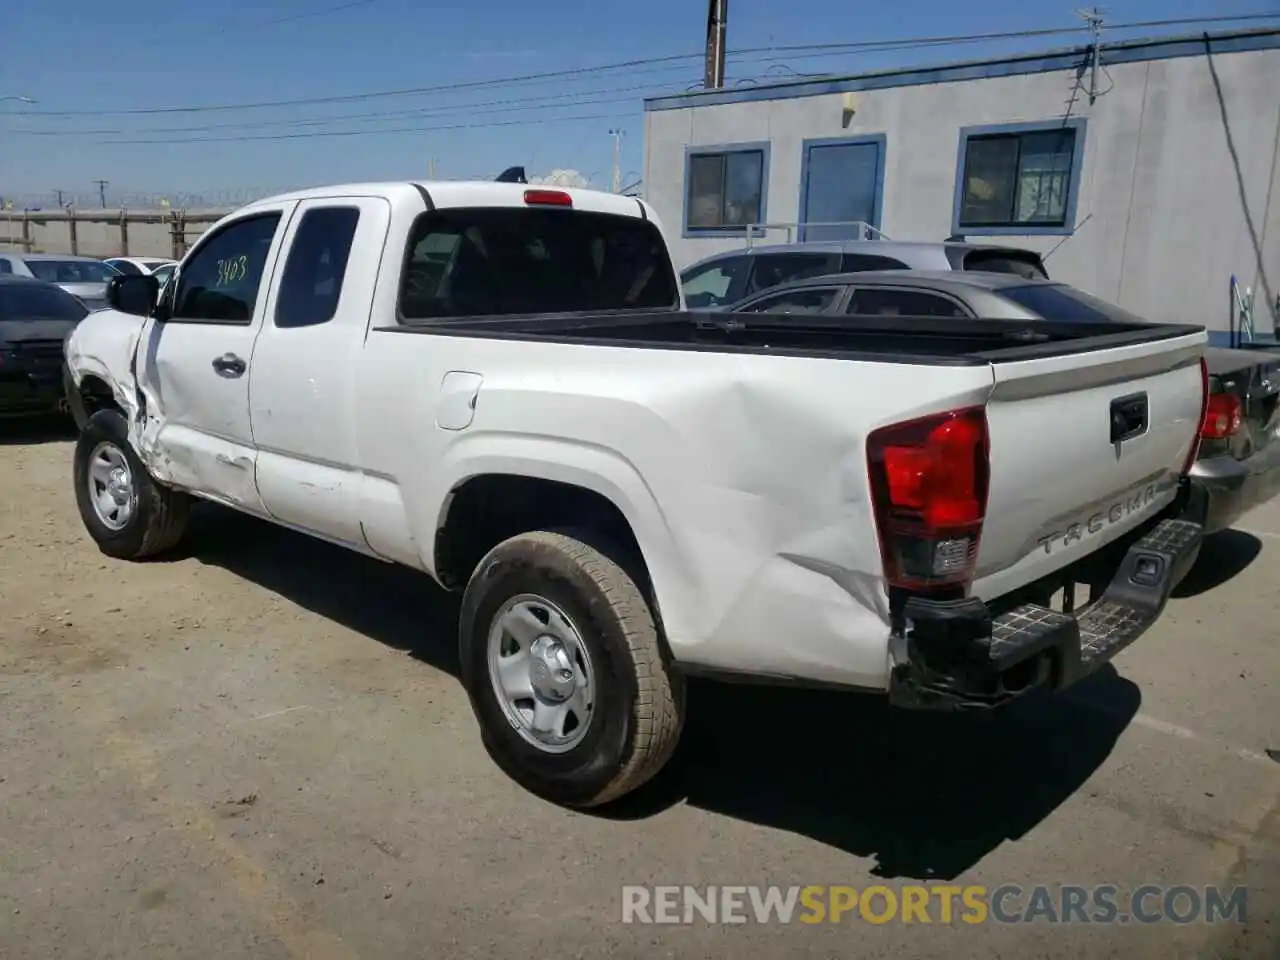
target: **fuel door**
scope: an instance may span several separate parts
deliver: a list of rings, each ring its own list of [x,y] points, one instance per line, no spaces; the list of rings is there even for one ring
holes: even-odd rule
[[[465,429],[472,423],[483,378],[481,374],[467,371],[450,371],[442,378],[436,420],[437,426],[443,429],[456,431]]]

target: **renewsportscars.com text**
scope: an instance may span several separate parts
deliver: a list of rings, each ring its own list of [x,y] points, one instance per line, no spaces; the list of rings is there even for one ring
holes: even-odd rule
[[[1144,885],[1125,892],[1115,885],[1077,886],[997,886],[930,884],[892,888],[881,884],[861,888],[840,885],[778,886],[625,886],[622,891],[622,923],[685,924],[703,923],[814,924],[850,922],[920,924],[1125,924],[1245,922],[1247,890],[1243,888]]]

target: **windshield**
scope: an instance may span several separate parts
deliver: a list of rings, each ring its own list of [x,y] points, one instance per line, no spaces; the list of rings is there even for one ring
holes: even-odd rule
[[[112,277],[120,273],[103,262],[91,260],[68,260],[30,259],[25,261],[32,274],[39,279],[58,284],[87,283],[105,283]]]
[[[57,287],[46,286],[41,284],[20,284],[6,283],[0,285],[0,320],[36,320],[51,319],[77,321],[83,318],[88,312],[87,308],[76,298]]]
[[[462,208],[435,211],[420,216],[410,237],[400,296],[400,313],[406,319],[671,308],[678,304],[677,282],[661,234],[651,221],[634,217],[550,208]]]
[[[1150,322],[1115,305],[1069,286],[1057,284],[1037,284],[1024,286],[1005,287],[997,290],[1001,296],[1020,305],[1042,318],[1049,321],[1142,324]]]

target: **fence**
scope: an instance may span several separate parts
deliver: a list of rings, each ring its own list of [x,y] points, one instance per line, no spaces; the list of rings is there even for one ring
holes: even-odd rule
[[[223,209],[175,210],[167,209],[131,210],[126,208],[80,210],[69,207],[63,209],[29,211],[0,211],[0,248],[32,253],[66,253],[104,258],[114,256],[146,256],[178,259],[205,230],[230,210]]]

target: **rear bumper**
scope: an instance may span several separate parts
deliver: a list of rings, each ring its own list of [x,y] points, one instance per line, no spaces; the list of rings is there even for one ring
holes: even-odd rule
[[[1280,493],[1280,442],[1272,442],[1266,449],[1245,461],[1239,461],[1226,455],[1196,461],[1189,472],[1191,483],[1205,492],[1206,500],[1205,534],[1216,532],[1231,526],[1244,513]]]
[[[1197,560],[1204,532],[1201,523],[1168,518],[1129,548],[1112,580],[1097,601],[1075,614],[1061,613],[1030,602],[996,617],[977,597],[944,602],[911,597],[903,612],[908,629],[893,637],[889,694],[891,703],[901,707],[941,709],[977,709],[994,707],[1036,688],[1063,689],[1099,669],[1144,633],[1161,615],[1170,594]]]

